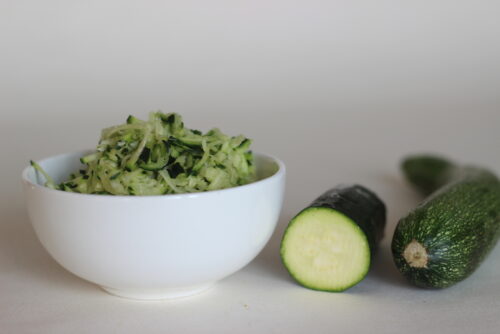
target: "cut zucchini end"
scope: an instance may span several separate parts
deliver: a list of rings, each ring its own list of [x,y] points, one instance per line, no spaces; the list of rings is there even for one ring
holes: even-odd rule
[[[284,265],[292,277],[302,286],[315,290],[334,292],[341,292],[357,284],[365,277],[369,270],[371,253],[366,236],[358,225],[345,215],[333,209],[321,207],[310,207],[299,213],[289,224],[282,239],[280,253]]]

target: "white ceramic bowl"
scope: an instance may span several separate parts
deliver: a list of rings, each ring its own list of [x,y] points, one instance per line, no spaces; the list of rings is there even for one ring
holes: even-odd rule
[[[285,165],[280,161],[270,156],[256,153],[256,164],[259,180],[253,183],[228,189],[199,193],[156,196],[119,196],[78,194],[44,188],[44,178],[31,167],[26,168],[22,175],[29,216],[38,237],[45,248],[58,263],[77,276],[97,284],[112,294],[135,299],[155,299],[172,298],[194,294],[209,287],[215,282],[237,271],[254,259],[268,241],[277,223],[283,200],[285,180]],[[83,151],[51,157],[38,162],[57,182],[62,182],[73,172],[82,167],[78,159],[88,152]]]

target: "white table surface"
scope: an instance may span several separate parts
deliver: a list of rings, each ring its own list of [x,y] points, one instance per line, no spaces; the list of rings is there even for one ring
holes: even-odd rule
[[[418,203],[419,198],[402,179],[397,169],[398,159],[410,152],[432,151],[444,152],[462,161],[479,163],[500,172],[500,155],[492,152],[498,152],[500,116],[495,112],[462,113],[416,112],[412,113],[375,113],[354,117],[352,113],[296,114],[253,117],[233,114],[187,115],[187,124],[221,124],[223,128],[236,129],[255,138],[255,149],[275,154],[284,160],[288,168],[286,200],[278,227],[267,247],[249,266],[220,282],[211,290],[197,296],[178,300],[155,302],[133,301],[110,296],[97,287],[70,274],[53,261],[38,242],[28,221],[19,190],[19,172],[28,160],[83,146],[92,146],[99,129],[97,118],[80,129],[70,129],[62,123],[73,124],[75,118],[62,115],[57,126],[45,121],[2,129],[2,149],[11,158],[2,171],[0,245],[0,333],[66,333],[70,332],[135,333],[282,333],[327,332],[352,333],[372,329],[374,333],[421,332],[460,333],[497,333],[500,326],[500,247],[496,248],[491,255],[473,276],[452,288],[439,291],[421,290],[408,285],[393,266],[389,245],[397,219]],[[389,214],[385,238],[368,277],[358,285],[344,293],[336,294],[312,291],[300,287],[289,278],[279,259],[278,248],[283,229],[291,217],[325,189],[341,182],[358,182],[372,188],[386,201]],[[16,150],[4,142],[16,137]],[[49,140],[44,134],[54,133]]]
[[[0,3],[0,36],[2,41],[0,89],[0,333],[444,333],[500,333],[500,246],[496,247],[480,268],[468,279],[446,290],[421,290],[408,285],[393,265],[389,245],[397,220],[417,204],[420,198],[403,180],[397,166],[403,155],[415,152],[441,152],[459,161],[487,166],[500,174],[500,50],[498,5],[492,2],[479,8],[476,1],[419,2],[412,5],[398,5],[400,1],[361,2],[289,2],[253,2],[236,6],[225,0],[207,4],[166,5],[156,1],[87,3],[21,1]],[[178,300],[145,302],[116,298],[64,270],[50,258],[38,242],[25,213],[19,175],[29,160],[94,146],[102,127],[123,122],[129,113],[144,117],[150,109],[181,112],[189,127],[205,129],[216,126],[229,133],[243,133],[254,139],[253,149],[278,156],[286,163],[288,171],[285,203],[277,229],[263,252],[249,265],[203,294]],[[302,288],[290,279],[280,262],[278,248],[282,232],[291,217],[330,186],[353,181],[371,188],[386,202],[389,214],[385,237],[367,278],[345,293],[323,293]]]

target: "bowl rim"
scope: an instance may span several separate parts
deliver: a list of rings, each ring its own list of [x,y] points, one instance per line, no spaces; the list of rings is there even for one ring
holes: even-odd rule
[[[24,183],[29,186],[37,189],[41,191],[46,191],[63,196],[71,196],[86,198],[98,198],[104,200],[121,200],[125,199],[129,200],[134,199],[134,201],[152,199],[179,199],[194,198],[217,195],[219,194],[231,192],[240,189],[244,189],[257,187],[261,185],[266,184],[285,176],[286,172],[286,167],[283,161],[270,154],[255,152],[253,155],[269,159],[276,164],[278,168],[275,173],[262,179],[246,184],[223,189],[203,191],[204,192],[173,194],[151,195],[138,196],[128,195],[89,194],[70,192],[53,189],[47,187],[31,181],[28,177],[28,173],[32,170],[34,170],[34,166],[28,166],[23,169],[21,176]],[[42,163],[47,160],[58,158],[68,155],[84,154],[89,152],[93,152],[95,150],[87,149],[63,153],[36,160],[38,163]]]

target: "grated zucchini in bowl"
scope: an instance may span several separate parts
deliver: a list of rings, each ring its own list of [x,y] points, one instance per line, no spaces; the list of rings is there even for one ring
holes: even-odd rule
[[[92,194],[131,195],[153,195],[198,192],[228,188],[249,183],[255,179],[255,169],[253,163],[253,155],[250,150],[251,140],[241,135],[231,137],[224,134],[219,129],[213,129],[204,134],[199,131],[186,128],[180,115],[173,113],[151,112],[147,121],[141,120],[133,116],[127,118],[126,124],[110,127],[103,130],[95,152],[81,158],[81,162],[87,167],[71,175],[69,180],[57,185],[43,170],[38,164],[32,161],[33,167],[44,175],[47,181],[46,186],[55,189],[72,192]]]

